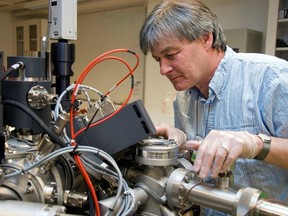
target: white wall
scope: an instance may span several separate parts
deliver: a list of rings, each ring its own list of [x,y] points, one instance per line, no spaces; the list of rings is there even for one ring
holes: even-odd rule
[[[143,6],[121,9],[99,12],[81,15],[78,16],[78,35],[76,43],[76,60],[74,66],[75,75],[71,80],[76,80],[85,67],[95,58],[104,53],[116,49],[128,49],[139,54],[140,59],[140,63],[134,75],[135,77],[134,99],[143,99],[144,73],[144,55],[140,52],[138,42],[139,29],[145,18],[145,7]],[[123,64],[118,61],[113,60],[109,60],[95,66],[94,68],[85,79],[85,83],[84,84],[89,85],[105,93],[115,84],[127,74],[128,70]],[[112,100],[117,103],[122,103],[126,99],[129,92],[131,82],[129,78],[110,94]],[[126,59],[133,69],[136,63],[134,56],[130,54],[122,55],[119,56],[116,52],[114,55]]]
[[[4,51],[4,64],[6,67],[6,62],[7,56],[8,56],[14,55],[14,51],[13,53],[14,47],[14,40],[16,40],[14,36],[13,35],[13,25],[12,25],[14,20],[11,14],[10,13],[6,13],[0,12],[1,27],[0,40],[0,50],[3,51]]]
[[[269,0],[240,0],[242,1],[236,0],[202,0],[217,16],[223,28],[224,29],[247,28],[262,32],[264,37],[263,36],[263,41],[265,42],[267,25],[268,15],[268,10]],[[263,44],[263,50],[265,50],[265,43]]]

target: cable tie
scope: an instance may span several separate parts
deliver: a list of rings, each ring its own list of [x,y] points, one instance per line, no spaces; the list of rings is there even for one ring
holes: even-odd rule
[[[17,62],[19,64],[19,68],[24,68],[25,66],[26,65],[22,62],[21,61]]]
[[[76,151],[79,145],[76,144],[72,152],[70,153],[73,155],[79,155],[81,154],[77,151]]]
[[[96,156],[99,156],[100,150],[98,147],[97,150]]]
[[[117,87],[117,85],[113,85],[115,86],[112,86],[108,92],[110,93],[111,92]]]
[[[133,51],[130,50],[126,51],[132,54],[135,55],[137,54]]]
[[[25,175],[24,174],[26,173],[24,169],[21,169],[21,174]]]
[[[75,143],[77,142],[73,139],[71,139],[70,143],[72,147],[74,143],[75,145],[71,153],[73,155],[77,155],[75,154],[80,155],[78,151],[77,153],[76,151],[79,145]]]
[[[76,86],[76,90],[75,90],[74,94],[75,98],[77,96],[80,85],[78,83]]]
[[[131,194],[131,192],[129,191],[124,191],[123,195],[126,196]]]
[[[114,211],[114,209],[110,208],[109,207],[109,211],[115,212]]]
[[[135,88],[134,87],[134,76],[135,75],[131,74],[131,89]]]

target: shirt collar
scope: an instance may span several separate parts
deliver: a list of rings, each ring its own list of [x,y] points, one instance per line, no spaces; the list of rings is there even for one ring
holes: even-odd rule
[[[231,70],[233,62],[233,60],[235,57],[235,53],[230,47],[226,46],[227,49],[226,49],[224,57],[219,64],[216,70],[212,79],[209,84],[209,96],[207,100],[208,101],[209,100],[213,101],[216,97],[218,101],[219,100],[220,100],[224,89],[225,89],[229,75],[229,73]],[[198,100],[198,98],[203,98],[201,94],[197,88],[195,86],[188,90],[192,97],[196,100]]]
[[[220,100],[227,83],[229,77],[233,62],[233,60],[235,57],[235,53],[231,48],[227,46],[224,57],[221,61],[216,70],[212,79],[209,84],[209,97],[212,101],[216,96],[217,100]]]

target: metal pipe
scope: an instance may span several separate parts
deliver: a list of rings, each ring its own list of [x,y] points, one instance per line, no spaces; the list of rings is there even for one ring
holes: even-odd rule
[[[185,186],[189,190],[186,190],[187,195],[188,195],[186,199],[189,203],[193,203],[210,208],[218,210],[222,212],[229,213],[233,212],[235,196],[235,192],[228,189],[222,188],[216,188],[210,185],[200,184],[196,186],[195,185],[195,183],[186,184]],[[192,190],[189,189],[193,187],[194,187]]]
[[[234,215],[240,216],[249,215],[274,216],[281,216],[285,215],[288,216],[288,207],[279,203],[274,203],[264,200],[263,192],[257,189],[246,187],[248,188],[243,188],[238,191],[234,191],[226,188],[220,188],[211,184],[202,183],[201,181],[195,180],[193,173],[180,167],[171,174],[168,180],[166,190],[167,200],[170,205],[180,208],[186,207],[187,208],[193,204],[196,204]]]
[[[280,203],[278,203],[271,201],[260,200],[256,207],[259,213],[259,215],[264,216],[280,216],[278,215],[284,216],[288,216],[288,207]]]
[[[39,216],[54,216],[62,214],[60,215],[66,216],[66,209],[64,206],[52,205],[45,204],[39,203],[28,202],[12,200],[5,200],[0,202],[0,207],[1,211],[0,212],[0,216],[15,216],[19,215],[32,216],[38,215]]]

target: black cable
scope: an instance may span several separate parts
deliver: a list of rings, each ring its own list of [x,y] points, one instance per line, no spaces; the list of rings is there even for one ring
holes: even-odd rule
[[[20,62],[17,62],[17,63],[9,67],[6,72],[2,73],[0,76],[0,82],[4,80],[9,74],[15,70],[19,69],[20,68],[24,68],[24,63]]]
[[[11,100],[3,100],[3,104],[6,104],[15,106],[19,108],[26,113],[35,120],[38,125],[47,133],[54,143],[56,143],[61,147],[67,147],[66,143],[58,137],[58,135],[42,121],[43,120],[34,113],[34,112],[24,105],[18,102]]]
[[[20,68],[24,68],[24,63],[22,62],[16,62],[18,63],[14,64],[8,68],[6,72],[0,74],[0,164],[4,163],[5,157],[5,138],[3,126],[3,117],[4,119],[3,109],[4,109],[2,101],[2,82],[9,74],[15,70],[19,69]]]

